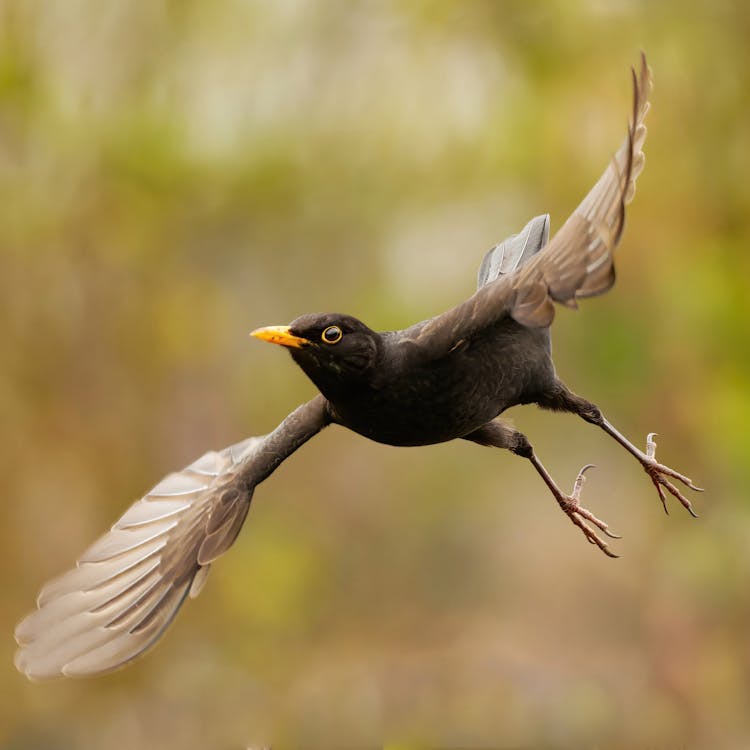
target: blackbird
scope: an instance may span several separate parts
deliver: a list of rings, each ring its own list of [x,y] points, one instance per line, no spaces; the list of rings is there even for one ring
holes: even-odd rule
[[[616,538],[605,523],[579,504],[586,466],[579,472],[570,495],[561,490],[538,459],[527,437],[497,417],[511,406],[533,403],[545,409],[572,412],[607,432],[639,461],[655,486],[666,511],[666,493],[670,493],[692,514],[692,506],[671,479],[698,490],[687,477],[656,461],[653,432],[643,453],[606,420],[597,406],[570,391],[557,376],[551,357],[550,332],[556,302],[575,309],[577,300],[606,292],[615,280],[612,253],[623,231],[626,204],[633,198],[636,179],[644,164],[643,146],[651,73],[643,55],[639,72],[633,71],[633,108],[626,139],[594,187],[549,243],[549,216],[539,216],[487,253],[480,267],[476,294],[454,308],[404,330],[378,333],[351,315],[332,313],[302,315],[289,325],[256,329],[252,336],[285,347],[321,393],[291,413],[274,431],[263,437],[253,437],[219,452],[209,452],[179,472],[170,474],[127,510],[115,525],[80,557],[75,568],[44,586],[37,600],[38,608],[18,625],[16,667],[31,678],[95,674],[116,668],[140,654],[159,638],[187,596],[197,595],[212,564],[234,541],[246,517],[255,487],[302,445],[329,424],[338,424],[378,442],[400,446],[427,445],[460,438],[485,446],[504,448],[530,461],[570,520],[603,552],[614,557],[601,535]]]

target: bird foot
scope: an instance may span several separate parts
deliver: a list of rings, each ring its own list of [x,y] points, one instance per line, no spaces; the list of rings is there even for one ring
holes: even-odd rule
[[[585,479],[584,473],[590,468],[594,468],[594,464],[588,464],[581,469],[575,481],[572,493],[568,496],[560,494],[557,498],[561,508],[575,525],[580,529],[588,541],[596,546],[608,556],[615,558],[619,556],[610,550],[608,546],[595,529],[597,529],[610,538],[617,539],[622,538],[610,531],[608,525],[589,511],[580,505],[580,496]]]
[[[676,498],[694,518],[699,518],[690,502],[673,482],[669,481],[667,477],[677,480],[693,491],[703,492],[703,489],[695,485],[690,478],[668,467],[657,462],[655,456],[657,444],[654,439],[657,433],[649,433],[647,437],[646,453],[640,459],[644,469],[657,489],[664,510],[668,515],[668,510],[666,502],[666,491]]]

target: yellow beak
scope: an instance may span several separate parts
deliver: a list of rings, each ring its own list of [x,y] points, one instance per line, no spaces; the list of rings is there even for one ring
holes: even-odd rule
[[[257,329],[251,332],[250,335],[267,342],[293,348],[300,348],[309,344],[308,340],[291,334],[289,326],[270,326]]]

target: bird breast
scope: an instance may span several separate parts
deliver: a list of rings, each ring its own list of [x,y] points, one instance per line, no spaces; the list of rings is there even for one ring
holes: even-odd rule
[[[501,334],[478,336],[473,340],[461,343],[442,357],[434,358],[413,353],[408,356],[397,350],[387,351],[380,367],[381,376],[376,387],[363,387],[331,400],[336,420],[348,428],[378,442],[401,446],[428,445],[461,437],[489,422],[510,406],[530,401],[554,379],[554,370],[549,353],[549,332],[529,331],[529,335],[508,337]]]

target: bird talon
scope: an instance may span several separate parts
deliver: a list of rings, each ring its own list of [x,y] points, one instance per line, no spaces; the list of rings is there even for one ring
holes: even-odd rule
[[[658,433],[651,432],[647,435],[646,446],[646,452],[642,461],[644,468],[651,479],[658,492],[665,513],[669,516],[669,511],[667,506],[665,489],[679,501],[694,518],[698,517],[689,501],[672,482],[664,477],[670,477],[685,485],[689,489],[700,492],[704,490],[695,485],[690,478],[656,461],[656,449],[657,445],[654,439]]]
[[[653,439],[654,433],[650,433],[647,437],[647,451],[642,461],[644,468],[658,492],[665,513],[669,515],[665,490],[677,499],[694,518],[698,518],[690,502],[674,484],[665,477],[669,477],[683,484],[688,488],[695,491],[704,491],[693,484],[691,479],[669,467],[658,463],[655,458],[655,450],[656,444]]]
[[[580,505],[580,495],[585,479],[585,472],[596,466],[592,464],[587,464],[579,472],[574,483],[573,490],[570,496],[563,496],[558,499],[562,509],[574,524],[579,527],[589,543],[595,545],[606,555],[613,558],[620,557],[609,549],[607,544],[589,524],[590,524],[611,539],[620,539],[621,537],[610,530],[607,524],[592,513]]]
[[[577,501],[580,497],[580,493],[582,489],[585,479],[584,475],[586,471],[592,468],[596,468],[594,464],[587,464],[580,470],[575,481],[571,497]]]
[[[581,529],[586,540],[591,544],[596,546],[609,557],[619,557],[611,551],[606,543],[600,538],[598,534],[594,531],[582,520],[574,515],[568,514],[572,522]]]
[[[658,476],[655,480],[652,475],[652,480],[656,488],[664,510],[665,514],[669,515],[668,507],[666,501],[666,496],[663,489],[661,480]]]

